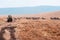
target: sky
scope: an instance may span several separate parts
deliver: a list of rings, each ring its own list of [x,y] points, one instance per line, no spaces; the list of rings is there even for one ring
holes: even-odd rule
[[[60,10],[60,0],[0,0],[0,13],[1,15],[5,14],[3,15],[8,14],[27,14],[38,13],[45,12],[58,11]]]
[[[5,8],[9,7],[7,8],[12,7],[26,7],[39,6],[43,5],[54,6],[60,6],[60,0],[0,0],[0,8]]]

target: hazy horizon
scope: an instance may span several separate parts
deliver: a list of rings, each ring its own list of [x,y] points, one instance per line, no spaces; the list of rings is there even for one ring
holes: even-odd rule
[[[33,14],[45,12],[51,12],[56,11],[60,11],[60,6],[36,6],[32,7],[16,7],[12,8],[14,7],[10,8],[0,8],[0,15],[7,15],[12,14],[10,15],[14,15],[18,14],[16,15],[21,14]]]

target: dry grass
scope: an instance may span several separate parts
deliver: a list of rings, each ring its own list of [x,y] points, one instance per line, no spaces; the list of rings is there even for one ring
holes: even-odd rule
[[[17,22],[7,23],[7,22],[3,22],[3,21],[0,22],[0,30],[3,27],[7,26],[9,24],[13,25],[17,27],[15,30],[16,30],[15,35],[16,36],[17,40],[60,40],[60,20],[26,20],[26,19],[21,19],[16,21]],[[9,38],[8,36],[10,35],[7,35],[8,33],[4,35],[7,35],[7,37]],[[2,24],[1,22],[3,22]],[[7,39],[7,38],[6,39]]]

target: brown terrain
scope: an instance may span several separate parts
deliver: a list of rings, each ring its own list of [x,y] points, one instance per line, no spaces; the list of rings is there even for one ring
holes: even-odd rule
[[[15,17],[13,17],[13,22],[10,23],[6,22],[7,19],[7,17],[0,17],[0,40],[3,40],[2,38],[4,38],[4,40],[60,40],[60,18],[59,17],[60,17],[60,12],[51,12],[51,13],[45,13],[45,14],[43,13],[43,14],[36,14],[36,15],[31,15],[31,16],[28,16],[26,17],[26,16],[25,17],[17,17],[15,16]],[[6,27],[15,27],[15,29],[12,29],[12,28],[10,29],[10,28],[2,29]],[[50,19],[51,17],[58,17],[58,18],[56,18],[55,19],[53,18],[53,20],[52,19]],[[13,37],[10,37],[13,36]],[[1,30],[3,30],[1,31]],[[13,31],[13,30],[15,30]],[[1,36],[1,35],[3,35]],[[58,18],[59,18],[59,19]],[[12,31],[11,30],[12,30]],[[5,32],[4,32],[5,31]]]

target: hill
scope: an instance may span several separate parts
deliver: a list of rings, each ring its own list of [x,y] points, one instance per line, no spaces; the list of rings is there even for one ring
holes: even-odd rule
[[[59,11],[60,10],[60,6],[37,6],[33,7],[21,7],[9,8],[0,8],[0,15],[8,15],[9,14],[13,15],[16,14],[14,15],[19,14],[17,15],[21,14],[19,15],[24,14],[33,14],[45,12],[49,12],[53,11],[51,12],[55,11]]]

